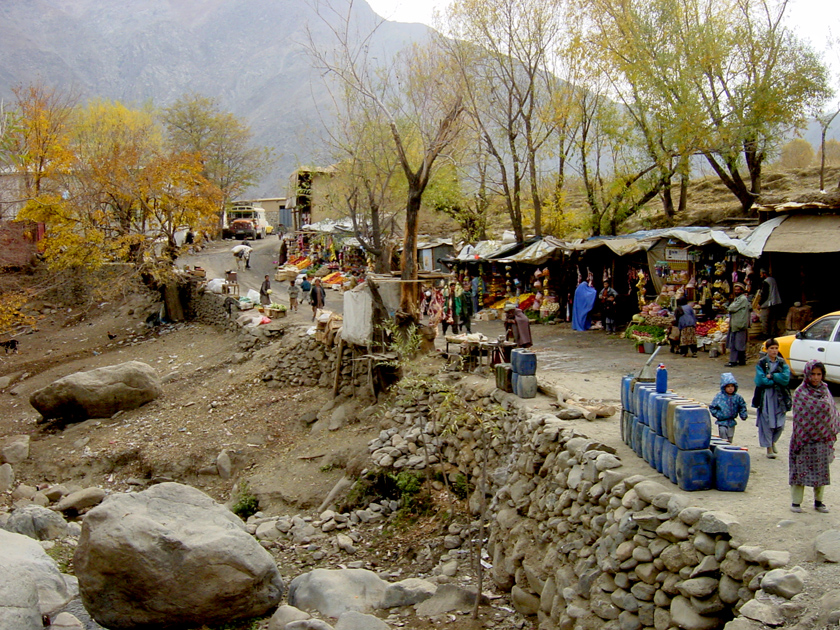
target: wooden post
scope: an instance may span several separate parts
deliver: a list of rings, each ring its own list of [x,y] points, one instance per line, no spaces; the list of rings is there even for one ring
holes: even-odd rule
[[[336,371],[333,386],[333,397],[337,396],[339,391],[341,373],[343,349],[344,347],[344,338],[340,338],[337,346],[336,367]]]

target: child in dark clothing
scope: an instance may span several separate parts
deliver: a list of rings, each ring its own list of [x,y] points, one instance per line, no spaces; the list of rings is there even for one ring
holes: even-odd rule
[[[720,437],[732,443],[737,417],[746,420],[747,416],[747,410],[745,400],[737,392],[737,381],[732,373],[727,372],[721,375],[721,391],[714,397],[709,409],[717,424]]]

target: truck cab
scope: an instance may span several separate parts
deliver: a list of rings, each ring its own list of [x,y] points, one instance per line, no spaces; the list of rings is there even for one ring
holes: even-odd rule
[[[243,239],[248,238],[256,240],[265,238],[267,234],[272,233],[266,218],[265,210],[259,207],[248,205],[235,205],[226,211],[225,232],[224,236],[228,236],[238,239]]]

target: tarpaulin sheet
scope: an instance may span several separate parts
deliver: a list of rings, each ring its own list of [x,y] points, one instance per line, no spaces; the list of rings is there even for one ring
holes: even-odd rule
[[[548,236],[526,247],[519,252],[508,257],[498,259],[501,263],[514,262],[527,264],[540,265],[553,258],[558,258],[562,255],[563,251],[570,251],[564,242],[550,236]]]
[[[831,253],[840,251],[840,215],[794,215],[788,217],[784,222],[773,230],[764,247],[764,251],[786,253]]]
[[[373,333],[372,314],[373,307],[372,296],[365,285],[361,285],[343,294],[343,312],[344,318],[341,336],[345,341],[357,345],[366,346],[370,341]]]

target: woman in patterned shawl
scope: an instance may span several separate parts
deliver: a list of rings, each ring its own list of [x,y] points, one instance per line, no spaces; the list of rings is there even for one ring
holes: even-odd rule
[[[789,483],[791,487],[792,502],[791,511],[802,512],[801,503],[804,497],[804,486],[814,487],[815,510],[819,512],[829,512],[822,500],[825,486],[830,484],[830,464],[834,457],[834,444],[840,428],[840,420],[834,399],[824,381],[825,367],[821,362],[813,360],[805,364],[803,383],[794,391],[792,408],[793,416],[793,429],[790,443],[789,464]]]

